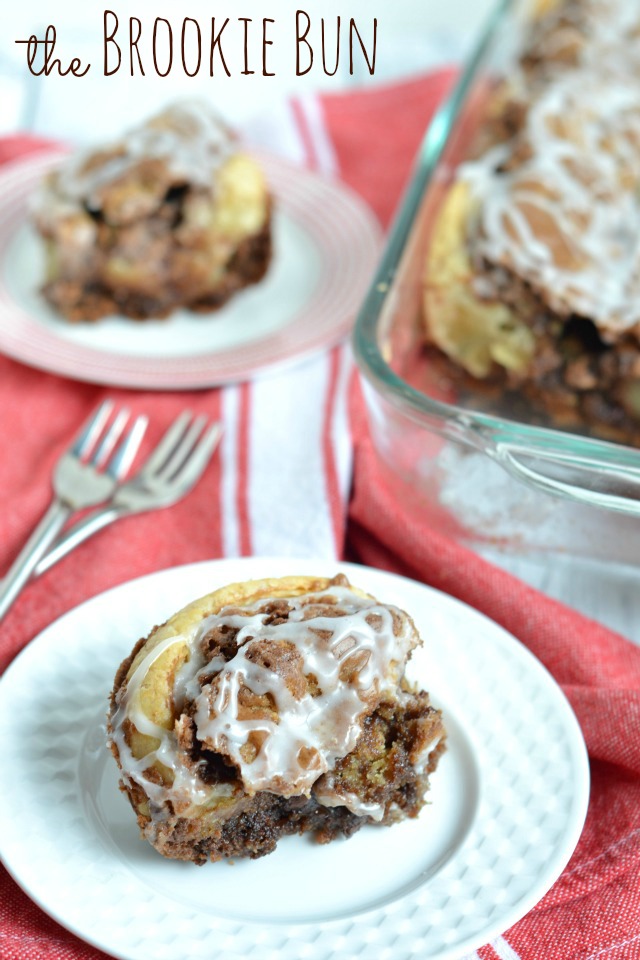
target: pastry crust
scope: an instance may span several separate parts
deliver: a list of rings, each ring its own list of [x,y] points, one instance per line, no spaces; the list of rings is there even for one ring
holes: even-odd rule
[[[532,332],[507,305],[496,300],[482,301],[473,291],[474,271],[467,244],[467,227],[473,220],[473,207],[469,188],[463,181],[453,185],[446,195],[434,227],[424,279],[424,314],[428,321],[426,328],[428,338],[447,355],[475,377],[487,377],[496,363],[512,371],[524,370],[533,356],[535,343]]]
[[[163,855],[197,862],[229,856],[260,856],[271,851],[282,834],[312,831],[323,841],[351,833],[365,823],[389,822],[419,813],[430,776],[444,748],[445,736],[440,713],[431,707],[426,693],[411,689],[403,679],[406,660],[419,639],[411,619],[395,607],[386,607],[339,576],[333,579],[294,576],[229,584],[189,604],[137,644],[116,675],[109,717],[110,746],[122,773],[121,785],[135,810],[142,833]]]

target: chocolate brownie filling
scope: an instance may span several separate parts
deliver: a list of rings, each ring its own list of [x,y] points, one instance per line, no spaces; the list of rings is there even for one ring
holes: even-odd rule
[[[528,366],[522,370],[510,370],[495,362],[485,378],[474,377],[432,345],[424,347],[430,363],[439,368],[442,376],[455,383],[460,391],[459,403],[472,407],[477,396],[482,396],[492,404],[488,409],[499,415],[515,416],[540,425],[572,430],[614,441],[640,445],[640,356],[636,337],[629,333],[607,344],[591,319],[572,314],[565,318],[553,312],[522,278],[484,262],[477,269],[476,275],[485,278],[501,303],[509,305],[533,333],[536,349]]]
[[[366,719],[362,735],[352,753],[335,766],[334,782],[365,804],[384,805],[385,813],[381,819],[356,814],[343,805],[328,807],[318,800],[313,789],[309,797],[297,796],[286,798],[265,791],[254,796],[242,812],[221,822],[217,830],[193,844],[193,823],[188,819],[171,815],[154,826],[154,845],[165,857],[192,861],[197,864],[233,857],[248,857],[255,859],[273,852],[280,838],[310,832],[318,843],[326,843],[341,837],[349,837],[367,824],[391,824],[404,818],[417,816],[423,806],[429,778],[446,746],[443,739],[434,748],[423,771],[418,773],[410,758],[418,742],[432,740],[441,734],[441,715],[429,705],[426,694],[411,697],[407,704],[385,703]],[[204,783],[238,783],[237,771],[218,755],[202,749],[194,742],[191,756]],[[322,779],[317,786],[320,792],[323,786]]]
[[[139,321],[151,318],[160,319],[167,317],[180,306],[197,313],[207,313],[221,308],[235,293],[258,282],[266,275],[272,256],[271,221],[270,215],[259,233],[241,242],[224,269],[224,274],[213,290],[197,290],[195,272],[187,262],[183,270],[177,255],[180,250],[170,218],[160,216],[157,222],[145,224],[146,242],[136,247],[130,254],[136,258],[145,257],[147,271],[150,271],[150,258],[155,259],[157,276],[167,278],[161,283],[144,285],[144,289],[115,285],[102,279],[82,281],[61,277],[44,284],[43,292],[47,300],[70,322],[96,321],[106,316],[120,315]],[[107,237],[108,229],[102,227],[98,230],[100,250],[106,260],[115,250]],[[120,246],[126,246],[126,238],[119,237]],[[100,267],[96,265],[96,278],[101,276]],[[175,212],[178,224],[180,214]],[[152,237],[154,244],[147,244]]]

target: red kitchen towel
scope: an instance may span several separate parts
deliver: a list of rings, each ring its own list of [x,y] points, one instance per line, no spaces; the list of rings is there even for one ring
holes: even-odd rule
[[[542,660],[564,687],[583,726],[592,761],[593,793],[585,834],[564,874],[541,903],[524,920],[473,956],[550,960],[640,957],[640,651],[623,639],[551,601],[459,547],[414,524],[379,476],[356,386],[352,396],[352,446],[348,429],[347,388],[350,371],[348,352],[338,347],[281,374],[236,387],[186,394],[142,394],[71,382],[0,358],[0,416],[4,455],[0,462],[0,566],[4,571],[47,503],[50,468],[87,412],[106,395],[150,415],[152,423],[146,445],[152,444],[180,410],[186,407],[222,420],[225,428],[223,448],[189,499],[168,511],[124,520],[87,543],[25,591],[1,627],[0,663],[2,667],[51,620],[86,598],[117,583],[174,564],[220,556],[266,553],[342,556],[346,531],[350,558],[405,573],[461,597],[510,629]],[[452,79],[445,72],[375,91],[296,100],[273,128],[270,144],[293,144],[296,157],[326,173],[335,173],[361,193],[386,225],[396,204],[427,120]],[[0,876],[0,955],[7,960],[75,960],[100,956],[44,915],[3,872]],[[0,158],[14,158],[33,142],[0,142]],[[353,454],[354,491],[348,499]]]
[[[545,596],[420,523],[402,507],[402,500],[394,491],[388,472],[380,469],[368,431],[363,399],[356,381],[352,391],[353,428],[355,437],[354,488],[349,510],[348,545],[351,559],[426,582],[460,599],[486,614],[524,642],[559,682],[572,705],[584,733],[591,762],[591,797],[585,829],[572,859],[552,889],[527,916],[497,940],[476,952],[482,960],[592,960],[601,956],[620,960],[640,957],[640,649],[632,643]]]

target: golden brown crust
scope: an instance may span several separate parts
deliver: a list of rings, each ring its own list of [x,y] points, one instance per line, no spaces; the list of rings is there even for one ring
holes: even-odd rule
[[[433,227],[424,278],[424,318],[427,338],[474,377],[486,377],[496,364],[517,371],[527,367],[536,345],[532,333],[507,304],[496,301],[482,301],[473,291],[474,270],[467,244],[468,228],[474,214],[469,187],[463,182],[456,182],[448,191]]]

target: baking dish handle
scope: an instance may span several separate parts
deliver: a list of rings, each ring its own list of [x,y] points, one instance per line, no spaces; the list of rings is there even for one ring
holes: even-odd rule
[[[485,451],[497,462],[512,475],[529,486],[566,499],[630,515],[640,515],[640,452],[621,448],[617,449],[614,445],[585,440],[586,452],[566,452],[530,446],[525,447],[512,442],[496,439]],[[598,446],[597,457],[589,455],[588,444]]]

